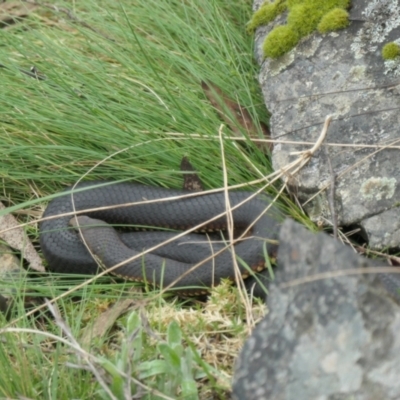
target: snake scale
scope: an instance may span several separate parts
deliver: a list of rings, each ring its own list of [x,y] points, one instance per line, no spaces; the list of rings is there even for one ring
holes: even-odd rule
[[[99,265],[84,245],[76,226],[79,225],[86,244],[105,267],[109,268],[136,255],[143,250],[169,239],[176,234],[165,229],[184,230],[200,225],[199,231],[225,231],[227,226],[226,213],[208,224],[204,222],[226,211],[225,193],[221,192],[215,193],[194,193],[182,190],[167,189],[132,183],[86,182],[76,186],[72,193],[70,188],[50,202],[43,216],[45,220],[40,223],[40,245],[50,270],[61,273],[94,274],[98,272]],[[205,234],[192,233],[122,266],[114,270],[113,274],[135,281],[145,281],[153,285],[164,287],[171,284],[186,294],[199,294],[199,288],[207,288],[219,284],[222,278],[235,278],[231,252],[227,250],[190,272],[185,273],[197,263],[220,250],[226,245],[219,235],[219,242],[210,242]],[[276,246],[273,242],[277,237],[280,219],[278,210],[273,207],[264,212],[271,201],[266,195],[243,191],[229,191],[229,199],[235,231],[243,231],[251,226],[251,235],[235,244],[235,255],[255,271],[262,270],[265,261],[264,244],[270,254]],[[126,225],[164,229],[163,231],[126,232]],[[239,261],[240,273],[245,277],[250,274],[247,268]],[[85,210],[110,206],[114,208],[80,213]],[[120,207],[123,204],[139,202],[143,204]],[[124,229],[118,231],[111,225],[123,225]],[[75,208],[79,218],[71,218]],[[174,198],[166,201],[156,201],[170,197]],[[69,215],[55,217],[65,213]],[[142,203],[149,200],[154,202]]]

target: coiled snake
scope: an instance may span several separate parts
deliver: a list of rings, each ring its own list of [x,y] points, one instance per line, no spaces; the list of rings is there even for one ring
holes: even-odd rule
[[[80,225],[82,235],[93,254],[97,256],[105,267],[109,268],[137,254],[143,250],[172,237],[174,232],[117,232],[110,224],[180,230],[185,230],[200,225],[202,231],[214,231],[225,230],[227,226],[227,218],[224,214],[208,224],[204,222],[226,211],[225,193],[193,193],[181,190],[167,189],[129,183],[89,182],[77,185],[72,195],[69,189],[62,195],[51,201],[44,214],[45,218],[70,212],[67,216],[45,220],[40,225],[40,245],[51,271],[80,274],[95,274],[98,270],[98,265],[83,243],[77,230],[70,227],[71,214],[74,210],[81,216],[72,220],[72,225]],[[234,271],[231,252],[227,250],[190,272],[185,274],[193,265],[217,252],[226,245],[219,235],[219,243],[210,242],[205,234],[192,233],[122,266],[112,272],[117,275],[134,281],[146,281],[157,286],[164,287],[178,281],[172,286],[187,294],[199,294],[199,287],[210,287],[220,283],[222,278],[234,278]],[[270,240],[276,239],[279,225],[279,213],[275,208],[265,211],[270,202],[269,198],[262,194],[254,196],[254,192],[230,191],[229,198],[235,230],[245,230],[251,226],[251,237],[241,240],[235,247],[235,253],[239,260],[240,273],[245,277],[250,274],[243,262],[255,271],[262,270],[265,261],[264,243],[269,253],[274,251],[275,245]],[[171,197],[175,198],[167,201],[153,202],[121,207],[122,204],[150,201]],[[79,213],[80,211],[109,206],[117,206],[110,209]],[[183,195],[190,197],[177,198]]]

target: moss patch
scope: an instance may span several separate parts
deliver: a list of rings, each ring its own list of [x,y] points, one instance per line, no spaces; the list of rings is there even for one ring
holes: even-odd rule
[[[323,16],[317,27],[318,31],[321,33],[326,33],[330,31],[333,31],[345,28],[349,25],[349,15],[347,11],[341,8],[335,8]]]
[[[258,26],[266,24],[272,21],[279,15],[288,9],[287,25],[275,27],[266,38],[263,47],[265,57],[277,58],[294,48],[300,39],[308,35],[318,29],[322,33],[328,32],[334,30],[342,29],[349,24],[347,9],[350,4],[350,0],[277,0],[265,2],[253,16],[247,27],[248,32],[254,31]]]
[[[277,0],[272,3],[267,2],[262,5],[253,15],[251,21],[247,25],[247,29],[246,27],[248,33],[253,33],[257,27],[261,25],[265,25],[272,21],[280,14],[284,12],[287,8],[286,0]]]
[[[273,30],[267,37],[263,45],[263,49],[265,57],[276,58],[292,49],[298,42],[298,34],[287,25],[285,26],[280,26]]]
[[[384,60],[392,60],[396,58],[400,55],[400,46],[397,44],[393,42],[392,42],[385,44],[383,48],[382,49],[382,56]]]

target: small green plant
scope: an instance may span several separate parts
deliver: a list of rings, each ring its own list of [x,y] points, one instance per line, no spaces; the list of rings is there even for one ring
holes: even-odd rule
[[[400,46],[397,44],[393,42],[392,42],[385,44],[383,48],[382,49],[382,56],[384,60],[392,60],[396,58],[400,55]]]
[[[182,340],[182,333],[178,324],[174,321],[168,326],[166,342],[160,341],[154,349],[156,353],[151,355],[152,361],[143,361],[143,350],[146,340],[139,314],[134,312],[128,317],[125,329],[125,338],[120,349],[115,355],[113,361],[109,358],[101,358],[101,366],[110,374],[111,382],[109,388],[115,397],[122,400],[126,399],[126,393],[137,394],[141,389],[137,382],[145,382],[142,386],[146,386],[152,394],[149,398],[153,399],[157,398],[157,392],[177,399],[194,400],[199,399],[196,381],[206,376],[203,368],[205,364],[202,361],[202,368],[197,362],[199,355],[190,347],[184,347]],[[100,392],[103,398],[108,399],[108,395],[104,392]],[[131,375],[137,378],[131,380]]]

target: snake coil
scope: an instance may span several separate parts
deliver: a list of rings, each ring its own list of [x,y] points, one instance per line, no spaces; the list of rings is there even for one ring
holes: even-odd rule
[[[105,267],[109,268],[138,254],[143,250],[171,238],[176,232],[166,232],[165,229],[186,230],[201,224],[201,231],[217,231],[227,229],[225,193],[194,193],[181,190],[167,189],[130,183],[87,182],[68,189],[50,202],[44,214],[44,218],[53,217],[40,223],[40,243],[50,271],[79,274],[96,274],[99,266],[82,241],[80,235],[70,224],[74,210],[81,216],[81,211],[104,207],[113,208],[86,212],[72,224],[80,225],[81,232],[92,253],[97,256]],[[219,243],[210,242],[205,234],[192,233],[122,266],[112,273],[134,281],[146,281],[152,284],[165,287],[178,280],[173,286],[186,294],[199,294],[198,287],[207,288],[217,284],[224,278],[235,278],[231,252],[227,250],[188,273],[195,264],[222,249],[226,245],[219,236]],[[270,205],[270,199],[262,194],[255,195],[251,192],[233,191],[228,193],[232,213],[234,229],[242,231],[251,227],[251,237],[241,240],[235,247],[235,255],[256,272],[264,267],[264,244],[267,240],[267,252],[273,252],[276,246],[270,241],[276,240],[279,224],[279,213],[273,206],[265,213],[266,208]],[[117,232],[110,224],[116,225],[160,228],[165,230],[155,232]],[[248,268],[239,261],[240,273],[244,276],[249,274]],[[219,215],[223,214],[208,224],[204,222]],[[142,203],[137,205],[121,206],[130,203]],[[62,214],[69,214],[58,218],[53,218]]]

